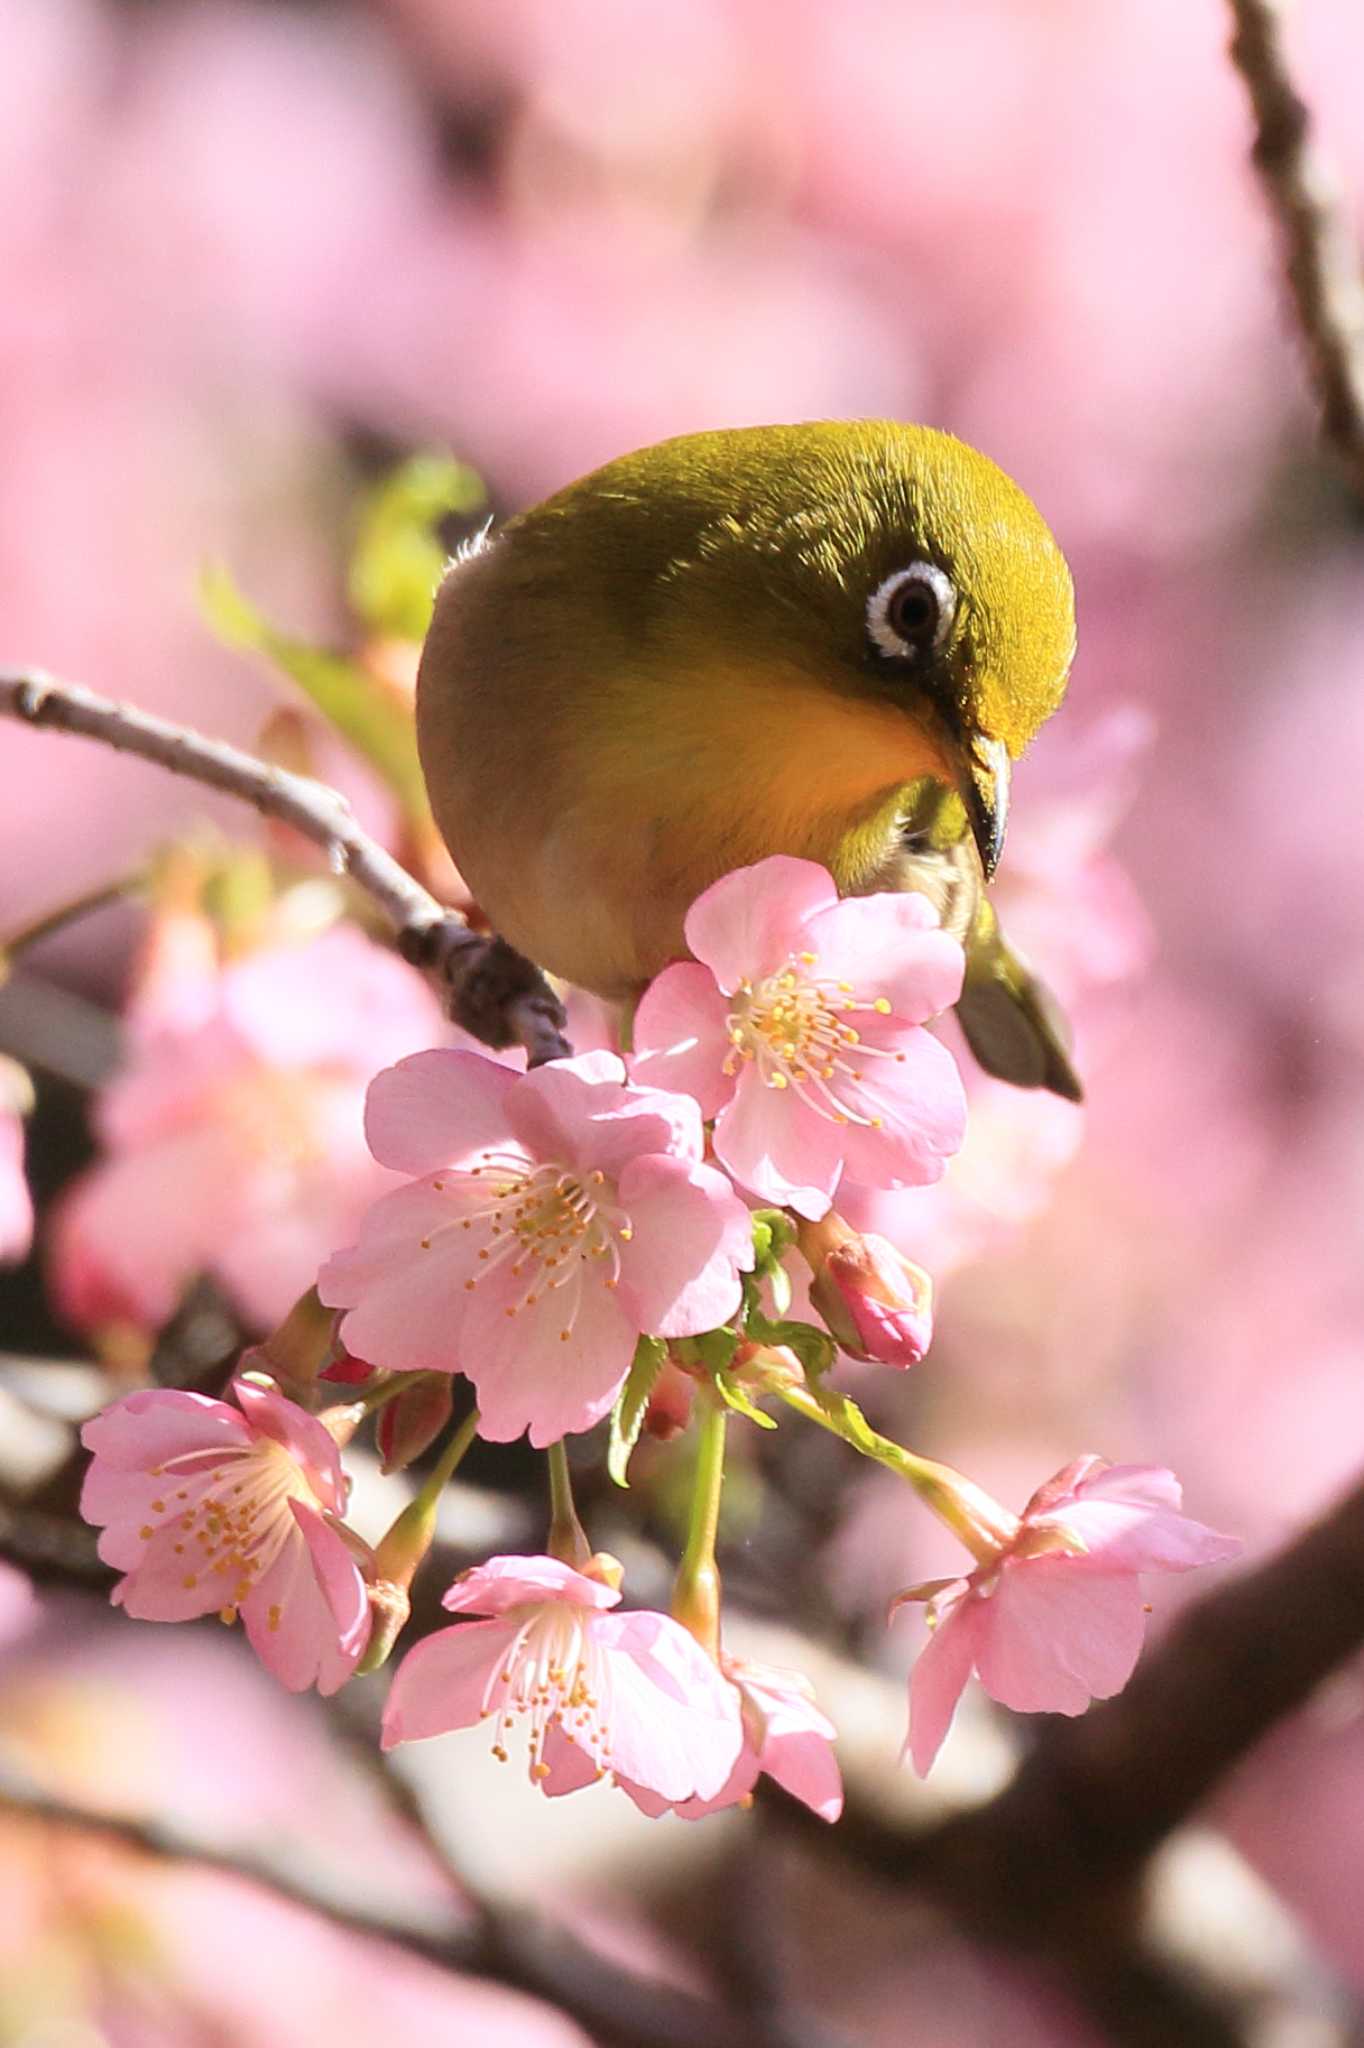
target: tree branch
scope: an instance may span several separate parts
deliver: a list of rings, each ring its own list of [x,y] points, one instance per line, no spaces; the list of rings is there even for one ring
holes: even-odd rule
[[[456,914],[447,910],[359,826],[344,796],[325,784],[270,765],[229,744],[36,672],[0,672],[0,714],[33,726],[93,739],[247,802],[263,814],[288,824],[321,849],[336,873],[348,874],[374,903],[394,930],[400,952],[437,981],[457,1022],[487,1044],[524,1046],[531,1065],[568,1054],[562,1007],[537,969],[499,939],[475,935]]]
[[[1285,244],[1288,280],[1305,343],[1324,436],[1343,460],[1357,490],[1364,496],[1364,292],[1357,250],[1337,182],[1313,144],[1311,114],[1295,88],[1283,44],[1283,0],[1229,0],[1235,25],[1229,53],[1248,91],[1257,131],[1251,155]]]

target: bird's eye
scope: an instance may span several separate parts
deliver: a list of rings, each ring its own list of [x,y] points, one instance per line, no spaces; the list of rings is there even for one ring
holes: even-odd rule
[[[887,576],[867,600],[867,632],[878,651],[887,658],[904,660],[929,655],[942,647],[951,628],[957,597],[950,579],[937,565],[918,561]]]

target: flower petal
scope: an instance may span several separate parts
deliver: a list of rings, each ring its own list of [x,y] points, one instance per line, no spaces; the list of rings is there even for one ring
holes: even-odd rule
[[[979,1599],[965,1592],[951,1606],[940,1608],[938,1621],[914,1666],[910,1683],[910,1709],[907,1745],[916,1774],[926,1776],[937,1756],[952,1721],[959,1698],[970,1675],[977,1648]]]
[[[481,1417],[480,1432],[489,1441],[510,1441],[528,1429],[533,1447],[541,1448],[567,1434],[588,1428],[609,1409],[633,1359],[638,1334],[617,1293],[608,1291],[595,1269],[588,1278],[582,1267],[564,1288],[544,1293],[509,1316],[508,1284],[503,1273],[491,1274],[467,1300],[460,1333],[461,1367],[475,1384]]]
[[[792,1091],[768,1088],[750,1064],[739,1074],[734,1099],[722,1110],[716,1122],[713,1141],[716,1156],[746,1190],[763,1201],[793,1208],[800,1214],[816,1221],[829,1209],[842,1165],[842,1142],[847,1127],[827,1122],[792,1097]]]
[[[808,921],[802,943],[818,957],[811,973],[851,984],[859,999],[885,998],[898,1021],[919,1024],[953,1006],[960,995],[965,963],[961,945],[937,927],[937,914],[924,895],[912,892],[845,898]]]
[[[241,1603],[241,1618],[249,1641],[263,1664],[286,1689],[297,1693],[315,1685],[322,1694],[333,1694],[352,1673],[369,1635],[369,1614],[360,1573],[342,1538],[312,1506],[295,1499],[283,1511],[292,1522],[269,1566]]]
[[[337,1443],[322,1422],[282,1395],[276,1387],[257,1384],[240,1377],[233,1384],[233,1394],[254,1431],[281,1444],[298,1463],[324,1506],[339,1514],[345,1509],[346,1483]]]
[[[378,1074],[370,1085],[366,1101],[365,1130],[372,1154],[382,1165],[413,1175],[425,1175],[462,1162],[507,1138],[506,1097],[519,1076],[496,1061],[472,1052],[442,1048],[416,1053]]]
[[[557,1598],[584,1608],[604,1610],[617,1604],[621,1594],[597,1579],[589,1578],[558,1559],[534,1555],[498,1555],[459,1575],[443,1597],[442,1604],[450,1611],[498,1615],[512,1607]]]
[[[817,863],[777,854],[720,878],[697,899],[686,916],[685,935],[692,954],[712,970],[722,989],[732,993],[745,978],[755,982],[780,967],[791,953],[803,946],[805,922],[839,900],[831,875]]]
[[[507,1104],[514,1131],[539,1160],[602,1170],[612,1179],[637,1155],[653,1153],[678,1154],[699,1162],[705,1148],[697,1103],[686,1096],[628,1084],[622,1060],[616,1055],[600,1052],[541,1066],[518,1080]]]
[[[726,1178],[714,1169],[656,1155],[637,1159],[627,1166],[618,1184],[619,1199],[630,1218],[634,1236],[621,1247],[621,1285],[641,1332],[671,1338],[698,1334],[723,1324],[737,1309],[742,1295],[738,1272],[752,1267],[752,1218]]]
[[[611,1768],[673,1803],[693,1797],[711,1798],[722,1789],[739,1755],[743,1738],[736,1691],[686,1630],[665,1615],[645,1611],[604,1615],[593,1624],[594,1639],[609,1662],[609,1739]]]
[[[499,1618],[465,1623],[436,1632],[410,1650],[400,1664],[391,1685],[383,1717],[382,1745],[386,1750],[403,1741],[424,1739],[476,1724],[486,1714],[485,1699],[492,1676],[519,1632],[519,1623]]]
[[[1047,1711],[1073,1715],[1083,1712],[1092,1698],[1108,1698],[1122,1689],[1137,1661],[1144,1634],[1144,1608],[1136,1576],[1077,1569],[1078,1560],[1060,1555],[1005,1562],[992,1598],[973,1602],[979,1611],[975,1665],[986,1690],[1002,1704],[1019,1711]]]
[[[635,1052],[630,1061],[631,1076],[641,1084],[681,1092],[695,1098],[704,1118],[713,1118],[733,1093],[733,1079],[723,1073],[723,1063],[731,1048],[728,1032],[729,1004],[709,968],[695,962],[678,962],[662,971],[644,992],[635,1015],[632,1034]]]

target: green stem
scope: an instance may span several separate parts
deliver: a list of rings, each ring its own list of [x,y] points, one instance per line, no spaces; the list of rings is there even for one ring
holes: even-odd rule
[[[459,1426],[424,1480],[416,1498],[417,1502],[429,1498],[433,1505],[438,1502],[440,1494],[458,1467],[476,1437],[480,1418],[476,1407]]]
[[[377,1578],[407,1587],[415,1570],[428,1551],[435,1532],[440,1496],[477,1434],[479,1415],[475,1408],[454,1433],[407,1507],[399,1514],[377,1547],[375,1558]]]
[[[547,1447],[551,1505],[551,1520],[547,1543],[547,1553],[579,1570],[592,1556],[591,1546],[577,1515],[565,1442],[561,1439]]]
[[[715,1555],[722,1492],[728,1409],[716,1396],[698,1389],[698,1439],[688,1537],[674,1584],[671,1612],[714,1657],[719,1655],[721,1582]]]
[[[373,1414],[428,1375],[423,1370],[414,1370],[389,1376],[357,1397],[354,1405],[366,1415]]]
[[[946,1523],[981,1563],[992,1563],[1018,1534],[1018,1519],[952,1467],[919,1456],[872,1428],[854,1401],[826,1387],[816,1395],[807,1388],[778,1386],[773,1389],[792,1409],[907,1481],[927,1507]]]

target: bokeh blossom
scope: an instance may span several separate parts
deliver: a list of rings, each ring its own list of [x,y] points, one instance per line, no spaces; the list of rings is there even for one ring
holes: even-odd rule
[[[696,961],[675,963],[656,978],[640,1001],[634,1028],[640,1078],[689,1091],[715,1123],[715,1155],[753,1195],[815,1219],[825,1213],[840,1182],[892,1189],[935,1181],[963,1138],[966,1100],[951,1054],[921,1026],[957,1001],[963,973],[962,949],[938,928],[933,908],[917,893],[840,899],[829,873],[814,862],[775,856],[722,878],[698,898],[685,919],[686,939]]]
[[[962,1690],[973,1669],[992,1698],[1017,1711],[1081,1714],[1091,1702],[1120,1692],[1135,1665],[1144,1636],[1146,1614],[1138,1575],[1155,1571],[1181,1572],[1238,1555],[1241,1545],[1182,1514],[1182,1491],[1173,1474],[1161,1468],[1115,1465],[1090,1454],[1066,1466],[1036,1491],[1019,1519],[992,1501],[977,1528],[983,1560],[970,1575],[908,1589],[895,1602],[924,1600],[933,1634],[913,1667],[908,1750],[919,1774],[929,1771],[945,1736]]]
[[[33,1209],[24,1169],[24,1132],[21,1112],[28,1104],[31,1092],[22,1069],[15,1063],[0,1056],[0,1264],[24,1258],[32,1238]]]
[[[698,1819],[731,1806],[749,1801],[758,1777],[764,1773],[830,1823],[840,1816],[843,1804],[841,1775],[832,1746],[837,1730],[815,1703],[812,1686],[801,1674],[720,1652],[720,1667],[739,1697],[744,1743],[729,1778],[713,1797],[669,1801],[622,1777],[621,1784],[643,1812],[654,1818],[669,1810],[686,1819]]]
[[[490,1721],[493,1755],[506,1762],[509,1741],[519,1722],[528,1732],[530,1778],[550,1797],[573,1791],[614,1772],[668,1804],[716,1797],[734,1769],[743,1740],[736,1692],[689,1633],[670,1617],[650,1611],[611,1613],[621,1597],[615,1586],[547,1556],[499,1556],[454,1581],[442,1603],[452,1612],[487,1616],[434,1634],[412,1649],[395,1675],[384,1717],[385,1747]]]
[[[621,1059],[603,1051],[552,1063],[524,1076],[474,1054],[450,1050],[418,1053],[375,1079],[365,1124],[376,1157],[389,1168],[420,1176],[376,1205],[362,1224],[359,1243],[328,1260],[318,1283],[324,1301],[347,1310],[339,1329],[346,1348],[379,1367],[464,1372],[477,1386],[483,1435],[505,1441],[528,1429],[536,1447],[589,1426],[609,1408],[629,1368],[640,1334],[680,1338],[721,1325],[740,1303],[740,1271],[753,1261],[749,1215],[723,1175],[704,1163],[700,1112],[688,1098],[628,1084]]]
[[[92,1456],[82,1491],[81,1513],[101,1526],[100,1557],[123,1572],[111,1598],[136,1619],[179,1622],[216,1612],[227,1622],[240,1618],[252,1646],[272,1674],[289,1689],[335,1693],[351,1674],[369,1639],[370,1615],[354,1544],[338,1528],[348,1492],[334,1440],[320,1422],[264,1384],[241,1378],[234,1385],[238,1407],[179,1389],[147,1389],[126,1396],[85,1425],[81,1438]]]
[[[84,1328],[123,1322],[154,1331],[169,1318],[185,1285],[200,1272],[215,1276],[249,1323],[263,1329],[281,1321],[329,1251],[352,1235],[367,1205],[390,1183],[364,1146],[364,1088],[378,1067],[438,1035],[441,1019],[433,994],[414,970],[346,924],[301,941],[269,944],[222,965],[209,923],[194,913],[169,913],[157,921],[150,956],[127,1014],[128,1057],[97,1105],[96,1121],[107,1156],[69,1189],[58,1215],[53,1252],[55,1289],[65,1315]]]

